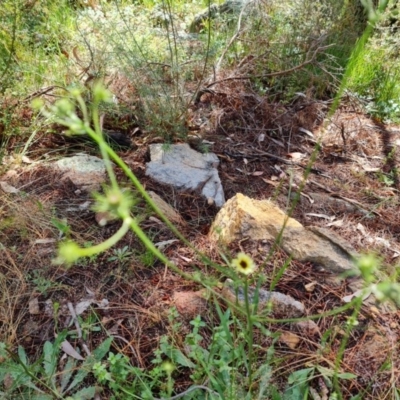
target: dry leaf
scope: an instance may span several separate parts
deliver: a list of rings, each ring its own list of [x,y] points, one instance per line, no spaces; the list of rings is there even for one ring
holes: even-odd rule
[[[279,340],[280,341],[287,345],[289,348],[294,349],[296,348],[300,341],[300,339],[296,334],[289,332],[284,332],[280,335]]]
[[[155,246],[161,251],[163,250],[170,245],[179,241],[176,239],[170,239],[172,240],[168,240],[155,243]]]
[[[67,340],[66,340],[61,343],[61,347],[64,352],[68,355],[78,360],[79,360],[83,361],[84,359],[72,346]]]
[[[364,226],[360,223],[358,223],[356,227],[356,229],[360,231],[364,236],[367,236],[367,234]]]
[[[17,189],[14,187],[10,185],[6,182],[5,181],[1,181],[0,184],[1,189],[6,193],[10,193],[14,194],[19,193],[19,189]]]
[[[380,171],[380,168],[378,167],[370,167],[365,165],[361,165],[364,171],[369,172],[375,172]]]
[[[305,158],[306,155],[302,153],[298,152],[291,152],[293,153],[289,153],[288,152],[287,157],[295,161],[298,161],[304,158]]]
[[[304,128],[300,127],[299,130],[300,132],[304,133],[309,136],[309,137],[314,138],[314,136],[312,132]]]
[[[34,242],[34,244],[47,244],[56,242],[56,239],[46,238],[42,239],[36,239]]]
[[[333,226],[336,227],[342,227],[344,224],[344,219],[340,219],[342,220],[338,220],[327,224],[326,226],[329,227]]]
[[[305,285],[304,286],[305,290],[308,292],[313,292],[318,282],[317,281],[313,281]]]
[[[26,156],[22,156],[21,160],[23,160],[21,161],[28,164],[32,164],[34,162],[31,160]]]
[[[311,216],[314,217],[328,219],[326,220],[333,221],[335,218],[335,216],[329,216],[325,214],[309,213],[304,214],[307,216]]]
[[[260,176],[264,174],[264,171],[256,171],[250,174],[253,176]]]
[[[347,296],[345,296],[341,299],[346,303],[348,303],[355,297],[357,297],[364,293],[362,296],[362,300],[366,300],[371,294],[371,290],[369,289],[360,289],[354,292],[354,293]]]
[[[79,315],[86,311],[91,305],[91,304],[95,302],[95,301],[96,300],[88,298],[90,299],[86,299],[76,304],[75,309],[76,315]]]

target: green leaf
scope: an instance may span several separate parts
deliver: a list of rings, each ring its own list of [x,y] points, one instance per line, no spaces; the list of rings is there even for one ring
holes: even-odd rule
[[[164,341],[163,340],[160,344],[161,351],[168,357],[169,357],[172,362],[180,365],[184,367],[193,368],[197,367],[196,366],[193,362],[188,359],[180,350],[172,347],[168,342]]]
[[[25,350],[22,346],[18,346],[18,356],[20,361],[23,365],[28,366],[28,361]]]
[[[332,377],[336,376],[341,379],[353,379],[357,377],[358,376],[351,373],[336,373],[334,370],[320,366],[316,366],[317,370],[325,377]]]
[[[350,373],[339,373],[341,374],[337,374],[337,377],[341,379],[353,379],[357,378],[357,375]]]
[[[96,388],[93,386],[91,387],[84,388],[74,394],[73,397],[74,400],[89,400],[93,399],[96,393]]]
[[[54,397],[51,395],[46,394],[42,393],[44,394],[36,394],[31,397],[29,397],[29,399],[34,400],[54,400]]]
[[[307,381],[311,372],[313,372],[315,368],[313,367],[309,368],[307,368],[299,370],[294,372],[289,376],[288,381],[289,384],[298,383],[303,383]]]
[[[60,392],[63,393],[69,382],[75,370],[77,362],[73,357],[69,357],[67,362],[62,372],[61,373],[61,379]]]
[[[68,392],[84,380],[87,375],[91,372],[95,363],[101,361],[108,352],[114,337],[109,337],[97,347],[87,359],[85,359],[76,374],[74,379],[69,386],[65,392]]]
[[[45,372],[46,378],[54,384],[55,382],[55,376],[54,372],[56,368],[57,360],[56,354],[59,352],[55,349],[54,350],[54,346],[51,342],[47,341],[46,341],[43,347],[43,352],[44,356],[43,363],[43,367]]]
[[[188,359],[179,349],[171,349],[170,356],[171,354],[171,360],[175,363],[180,365],[184,367],[193,368],[197,367],[196,366],[193,362]]]
[[[110,348],[111,344],[113,340],[113,337],[109,337],[96,348],[93,352],[91,356],[91,357],[95,357],[93,361],[91,361],[91,365],[93,365],[97,362],[101,361],[108,352]],[[90,357],[88,357],[89,361]]]

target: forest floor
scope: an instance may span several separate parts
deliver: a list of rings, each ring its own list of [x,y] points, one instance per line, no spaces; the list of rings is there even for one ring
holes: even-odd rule
[[[21,345],[32,359],[38,356],[45,341],[53,338],[55,330],[68,324],[67,302],[77,304],[91,296],[92,307],[82,314],[88,347],[94,348],[109,334],[115,334],[115,345],[138,367],[149,369],[161,336],[171,330],[167,316],[175,292],[199,290],[198,286],[173,272],[157,261],[133,233],[128,233],[114,250],[80,261],[68,268],[53,263],[60,234],[60,223],[65,224],[69,237],[84,245],[99,243],[112,235],[119,227],[118,221],[101,228],[95,221],[95,212],[78,207],[92,198],[46,168],[46,164],[59,157],[83,151],[99,155],[91,143],[71,143],[58,135],[44,132],[37,135],[28,155],[33,164],[19,163],[16,157],[4,159],[4,175],[0,178],[21,191],[16,194],[0,192],[0,221],[1,321],[0,336],[12,346]],[[400,252],[400,225],[398,159],[396,148],[400,143],[400,126],[386,125],[365,115],[357,103],[348,97],[326,123],[330,104],[301,96],[290,105],[272,104],[262,97],[232,86],[218,92],[204,94],[197,105],[192,107],[188,123],[191,143],[194,148],[213,151],[220,158],[219,173],[227,200],[239,192],[255,199],[272,199],[285,211],[289,210],[295,193],[308,169],[307,182],[292,216],[304,225],[328,226],[361,253],[376,252],[382,259],[382,269],[389,276],[395,276]],[[400,313],[364,305],[358,318],[359,324],[352,332],[343,355],[342,371],[353,373],[358,377],[343,383],[343,398],[365,391],[363,399],[384,398],[390,387],[399,387],[399,359]],[[163,141],[152,136],[143,130],[130,136],[137,150],[121,150],[117,152],[146,188],[157,193],[180,213],[187,224],[179,229],[193,246],[221,265],[226,265],[219,249],[210,243],[207,234],[218,210],[195,192],[180,192],[171,187],[158,184],[145,176],[145,164],[149,161],[148,144]],[[324,272],[312,265],[292,260],[274,289],[303,302],[309,316],[343,306],[343,297],[352,293],[345,281],[333,286]],[[321,338],[304,337],[294,349],[280,342],[275,345],[276,358],[281,360],[276,379],[278,387],[290,371],[315,363],[332,366],[340,348],[340,331],[332,336],[330,352],[317,355]],[[171,242],[162,252],[183,271],[207,270],[194,251],[179,241]],[[155,244],[175,238],[168,228],[150,213],[143,200],[134,210],[142,219],[141,226]],[[265,262],[257,251],[257,244],[242,241],[222,250],[231,256],[242,250],[251,255],[258,266]],[[347,313],[315,320],[323,335],[346,323]],[[275,268],[285,262],[287,256],[279,249],[260,271],[268,277]],[[175,389],[178,394],[191,384],[187,368],[175,377]],[[211,304],[203,317],[211,327],[216,319]],[[182,317],[181,337],[192,331],[189,321]],[[60,304],[60,313],[56,319],[48,304]],[[285,331],[285,325],[272,324],[267,328],[273,331]],[[17,138],[9,142],[8,151],[11,155],[18,143]],[[130,185],[122,173],[117,170],[121,186]],[[95,301],[107,300],[108,307],[96,306]],[[307,169],[318,144],[319,150],[311,167]],[[316,282],[311,293],[305,287]],[[390,359],[391,368],[381,367]],[[270,344],[259,339],[262,347]]]

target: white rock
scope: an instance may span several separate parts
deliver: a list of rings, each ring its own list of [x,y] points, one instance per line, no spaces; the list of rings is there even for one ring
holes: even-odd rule
[[[146,166],[146,174],[158,182],[171,185],[182,190],[199,190],[205,198],[214,200],[216,205],[220,207],[225,203],[225,199],[223,190],[217,169],[219,162],[218,157],[212,153],[202,154],[190,148],[188,144],[165,145],[159,144],[154,144],[150,146],[150,154],[151,160]]]

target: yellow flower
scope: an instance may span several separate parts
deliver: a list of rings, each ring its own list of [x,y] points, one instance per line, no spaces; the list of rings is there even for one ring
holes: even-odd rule
[[[246,254],[242,252],[238,253],[236,258],[232,260],[231,265],[240,273],[246,275],[248,275],[254,272],[256,267],[255,266],[254,262],[251,257],[250,257]]]

